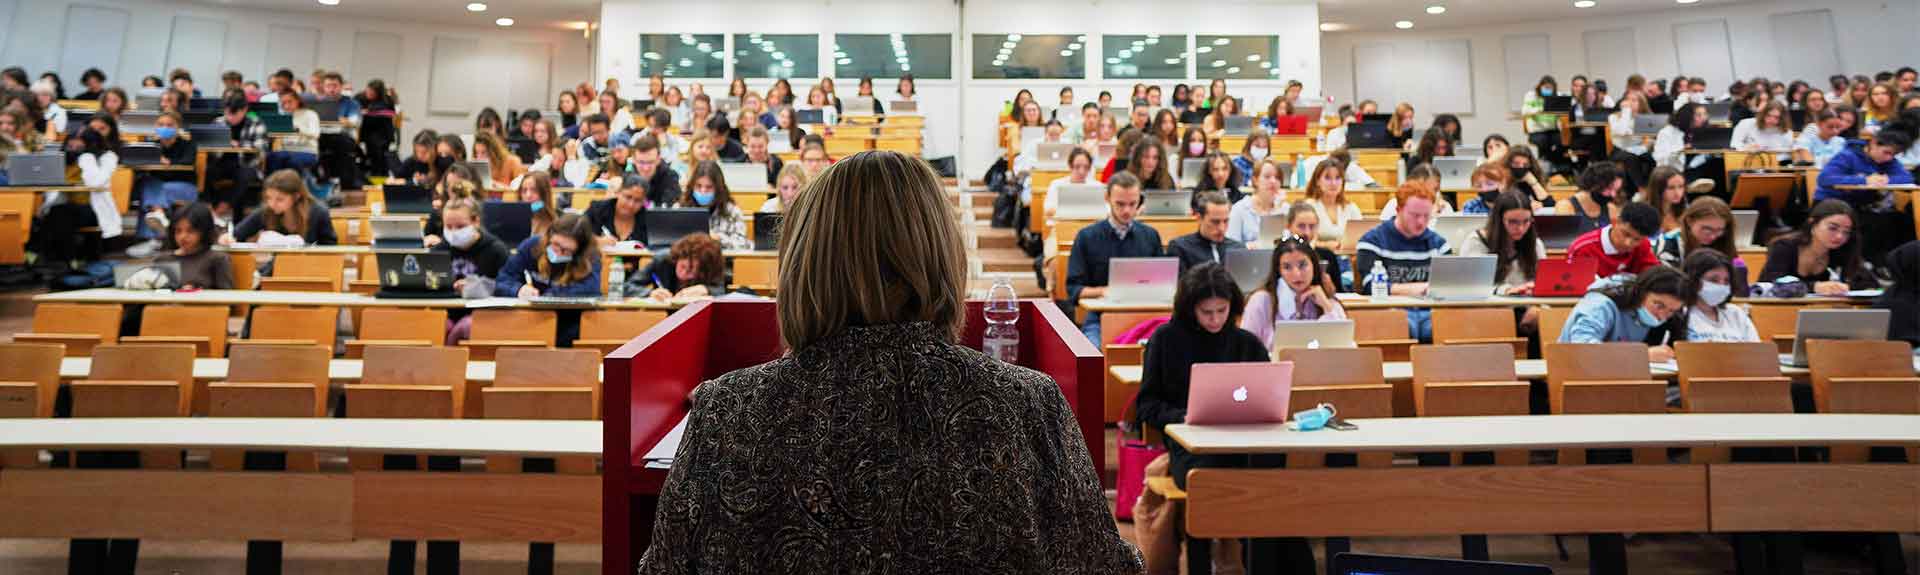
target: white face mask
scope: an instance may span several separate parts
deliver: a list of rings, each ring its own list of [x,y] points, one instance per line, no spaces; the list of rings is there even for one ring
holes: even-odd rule
[[[1268,149],[1263,147],[1254,147],[1249,149],[1248,155],[1256,161],[1263,160],[1268,156]]]
[[[1731,289],[1730,284],[1710,282],[1703,282],[1699,291],[1699,297],[1703,301],[1711,306],[1718,306],[1726,302],[1731,295]]]
[[[450,244],[461,249],[465,249],[470,247],[477,242],[480,236],[478,228],[474,226],[468,226],[462,228],[446,230],[445,237]]]

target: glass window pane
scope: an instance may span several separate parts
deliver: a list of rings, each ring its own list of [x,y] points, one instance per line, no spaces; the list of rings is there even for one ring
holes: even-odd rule
[[[819,37],[815,35],[737,34],[733,36],[735,53],[735,73],[738,78],[814,78],[820,76],[818,64],[819,46]]]
[[[951,79],[952,36],[948,34],[835,34],[835,78],[854,79],[863,77],[896,78],[909,73],[920,79]]]
[[[1069,35],[975,34],[972,41],[973,75],[975,79],[1084,79],[1086,75],[1084,46],[1088,37]]]
[[[1194,49],[1196,61],[1196,78],[1203,79],[1223,78],[1232,79],[1278,79],[1280,72],[1276,60],[1278,53],[1278,37],[1269,35],[1253,36],[1221,36],[1199,35]]]
[[[646,77],[658,74],[668,77],[695,78],[724,78],[724,54],[723,36],[718,34],[640,34],[640,48],[641,76]]]
[[[1186,65],[1187,35],[1169,35],[1150,34],[1146,35],[1103,35],[1103,63],[1106,79],[1183,79],[1187,77]]]

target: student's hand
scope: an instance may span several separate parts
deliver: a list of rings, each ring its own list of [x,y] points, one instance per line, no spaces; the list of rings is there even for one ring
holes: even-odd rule
[[[1427,294],[1428,288],[1428,282],[1413,282],[1411,283],[1398,283],[1390,285],[1390,294],[1400,296],[1423,296]]]
[[[614,246],[618,241],[618,239],[612,236],[606,235],[600,235],[595,237],[597,242],[602,248],[606,248]]]
[[[1826,296],[1844,296],[1850,290],[1850,286],[1846,283],[1833,281],[1821,281],[1814,284],[1814,294]]]
[[[235,238],[229,233],[221,236],[217,241],[219,245],[225,246],[229,246],[235,243]]]
[[[459,292],[464,292],[465,287],[467,280],[466,278],[455,279],[453,286],[454,291]]]
[[[1317,306],[1323,310],[1331,309],[1333,306],[1328,300],[1327,296],[1321,286],[1315,284],[1297,295],[1299,302],[1304,302],[1311,301]]]
[[[687,298],[698,298],[710,295],[706,285],[694,285],[682,289],[675,297],[684,299]]]
[[[430,234],[423,237],[423,243],[425,247],[430,248],[434,247],[442,243],[443,239],[437,235]]]
[[[541,295],[539,290],[531,284],[524,284],[519,290],[517,295],[521,299],[530,299]]]
[[[1105,287],[1084,287],[1080,294],[1080,299],[1094,299],[1103,298],[1107,290]]]
[[[1508,289],[1506,295],[1517,296],[1530,296],[1535,286],[1535,282],[1530,281],[1523,284]]]
[[[1674,360],[1675,356],[1673,348],[1666,345],[1652,346],[1648,348],[1648,358],[1650,363],[1662,363]]]
[[[1889,181],[1889,176],[1882,174],[1874,174],[1866,177],[1865,181],[1867,185],[1877,186],[1886,185]]]
[[[658,301],[666,302],[672,299],[673,294],[667,290],[659,288],[654,288],[649,294],[649,298]]]
[[[160,159],[160,164],[164,166],[171,165],[171,160],[163,155]]]

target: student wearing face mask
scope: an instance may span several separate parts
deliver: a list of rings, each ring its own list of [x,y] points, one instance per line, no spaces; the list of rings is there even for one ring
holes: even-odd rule
[[[1579,190],[1570,198],[1556,207],[1556,214],[1577,216],[1581,223],[1579,227],[1583,233],[1605,226],[1612,220],[1612,213],[1618,204],[1624,203],[1626,199],[1620,195],[1626,180],[1616,166],[1610,162],[1599,162],[1587,168],[1578,178]],[[1646,233],[1651,235],[1659,232],[1657,215],[1654,230]]]
[[[128,255],[139,259],[150,256],[163,245],[160,239],[169,229],[167,214],[178,205],[187,205],[198,199],[194,172],[139,172],[141,200],[146,211],[145,224],[137,234],[147,240],[128,249]],[[195,164],[197,148],[192,141],[183,136],[181,126],[183,122],[178,114],[166,113],[156,119],[155,135],[161,151],[161,166],[191,166]]]
[[[1559,207],[1561,203],[1550,194],[1545,184],[1547,177],[1540,161],[1533,153],[1531,148],[1523,147],[1507,149],[1499,163],[1505,165],[1509,173],[1508,180],[1510,188],[1523,192],[1529,196],[1536,210]]]
[[[1744,305],[1729,304],[1733,292],[1732,279],[1737,271],[1726,256],[1714,250],[1699,250],[1688,256],[1682,268],[1692,289],[1687,303],[1686,340],[1696,342],[1757,342],[1762,341]]]
[[[1252,176],[1252,192],[1233,204],[1230,215],[1227,236],[1243,243],[1251,244],[1259,238],[1262,218],[1282,213],[1285,208],[1285,190],[1281,187],[1282,169],[1278,162],[1264,158],[1248,170]]]
[[[1634,342],[1647,344],[1649,362],[1663,362],[1675,359],[1671,344],[1679,325],[1671,320],[1687,311],[1687,301],[1692,295],[1686,276],[1673,268],[1658,265],[1627,281],[1609,284],[1589,292],[1579,300],[1570,314],[1558,339],[1558,343],[1591,343]]]
[[[508,246],[497,237],[486,231],[482,224],[480,203],[471,198],[454,198],[449,200],[441,210],[444,240],[433,245],[432,250],[451,253],[453,264],[454,289],[469,298],[483,298],[494,294],[494,281],[511,256]]]
[[[1470,177],[1471,184],[1477,193],[1463,203],[1460,209],[1461,214],[1487,214],[1498,196],[1508,190],[1509,171],[1496,164],[1482,164],[1474,170]],[[1522,197],[1526,197],[1527,193],[1521,192]]]
[[[709,211],[710,234],[727,250],[752,250],[752,242],[746,233],[746,226],[743,213],[731,198],[719,163],[712,161],[704,161],[695,166],[689,187],[679,201],[677,206],[703,208]]]
[[[1269,135],[1264,131],[1257,130],[1249,134],[1239,155],[1233,157],[1233,165],[1242,182],[1246,182],[1252,179],[1255,166],[1269,157],[1271,140]]]
[[[1552,162],[1565,163],[1560,137],[1560,126],[1563,116],[1559,114],[1545,112],[1544,107],[1546,98],[1557,96],[1557,84],[1553,76],[1542,76],[1534,90],[1523,95],[1521,112],[1530,143],[1538,150],[1544,158]]]
[[[581,215],[570,214],[562,217],[545,234],[530,237],[519,245],[495,278],[494,296],[527,299],[540,296],[587,297],[600,295],[601,257],[589,221]]]

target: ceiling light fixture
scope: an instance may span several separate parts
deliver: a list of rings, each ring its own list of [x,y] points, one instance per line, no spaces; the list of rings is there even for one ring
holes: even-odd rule
[[[1008,40],[1017,42],[1022,39],[1022,35],[1018,34],[1009,34],[1007,37]]]
[[[319,4],[330,6],[334,6],[339,4],[341,0],[318,0]]]
[[[1426,13],[1434,15],[1444,14],[1447,10],[1446,6],[1435,4],[1425,8]]]
[[[503,27],[508,27],[512,26],[516,23],[515,19],[508,17],[503,17],[495,20],[496,25]]]
[[[1230,39],[1222,37],[1223,38],[1216,38],[1212,43],[1213,45],[1218,46],[1224,46],[1230,44]]]
[[[1577,0],[1572,4],[1576,8],[1590,8],[1598,4],[1593,0]]]
[[[1070,57],[1074,55],[1074,52],[1071,50],[1062,50],[1059,54],[1063,57]]]
[[[1395,27],[1399,29],[1412,29],[1414,26],[1414,22],[1407,20],[1402,20],[1395,23]]]
[[[1325,22],[1320,24],[1319,25],[1319,30],[1323,32],[1328,32],[1341,31],[1347,28],[1344,24],[1333,22]]]
[[[479,2],[471,2],[466,5],[466,9],[471,12],[485,12],[488,8],[487,4]]]

